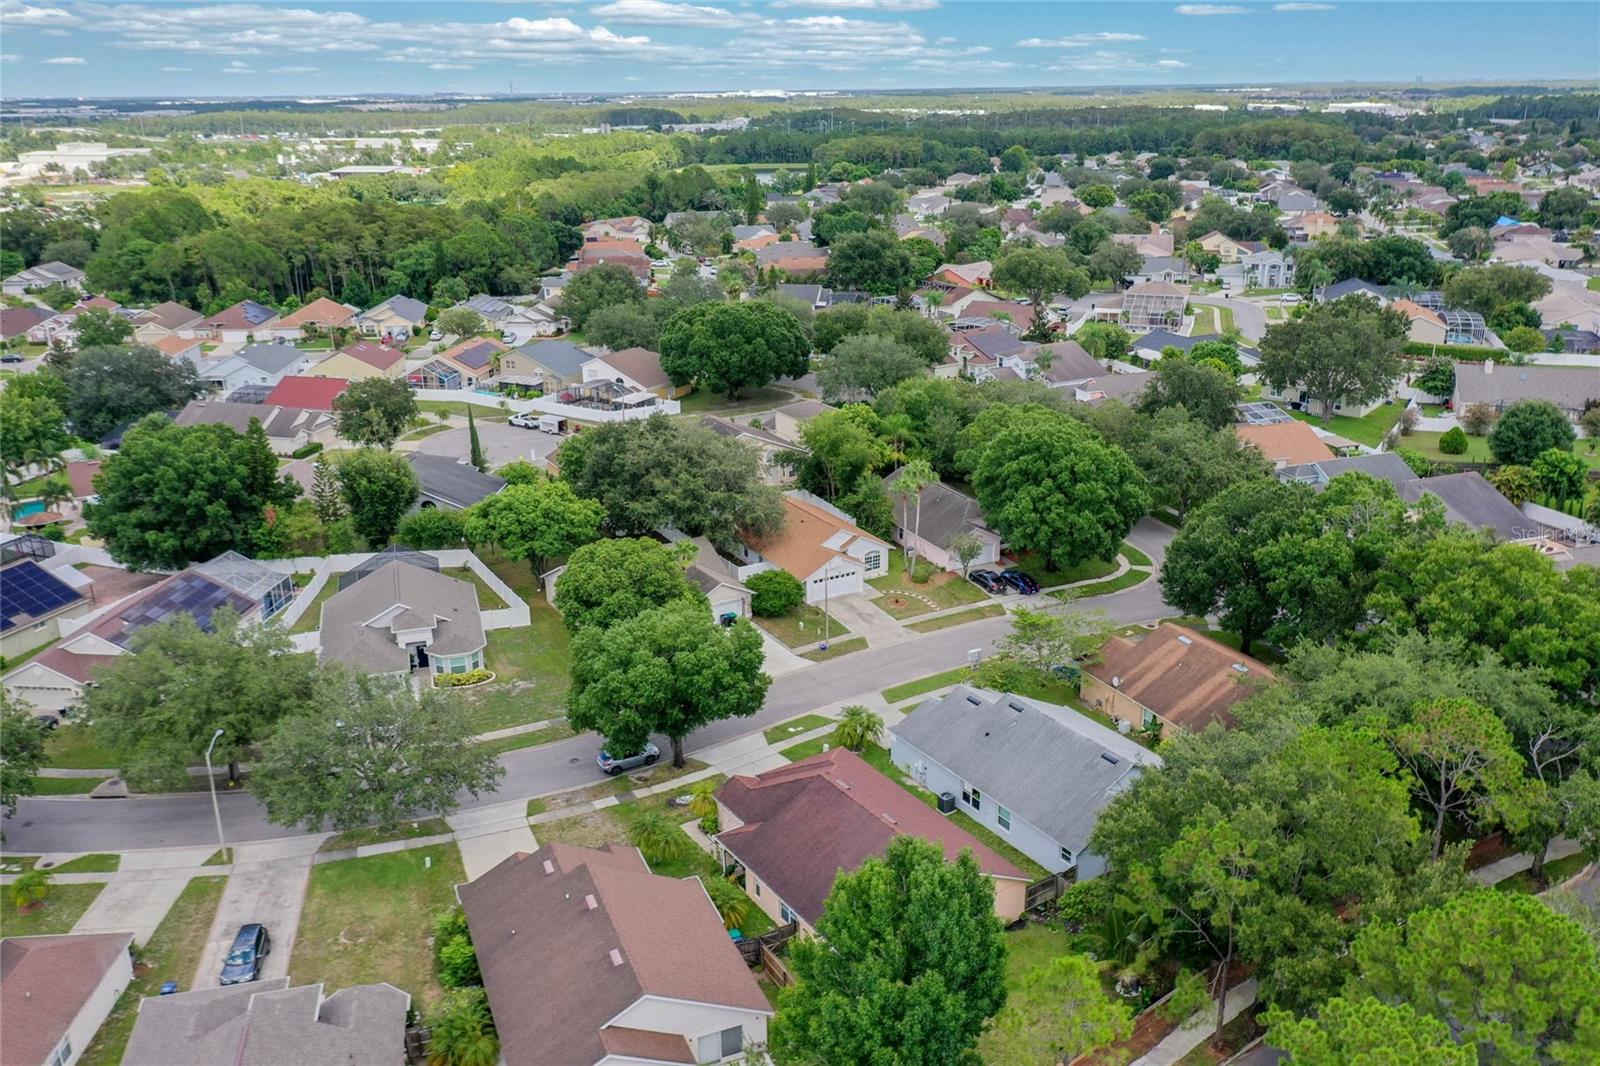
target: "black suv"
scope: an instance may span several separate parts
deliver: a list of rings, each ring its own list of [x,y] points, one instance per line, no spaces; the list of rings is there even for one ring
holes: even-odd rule
[[[261,976],[261,960],[271,952],[271,940],[265,926],[257,923],[243,925],[236,935],[224,962],[220,977],[220,984],[226,986],[259,980]]]
[[[1011,587],[1019,593],[1027,595],[1037,594],[1040,590],[1040,586],[1034,578],[1018,568],[1008,568],[1000,573],[1000,578],[1004,585]]]

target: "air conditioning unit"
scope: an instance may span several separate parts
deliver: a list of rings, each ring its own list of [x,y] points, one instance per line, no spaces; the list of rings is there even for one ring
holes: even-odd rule
[[[942,814],[947,816],[954,813],[956,809],[956,798],[953,793],[947,792],[943,792],[938,796],[937,810]]]

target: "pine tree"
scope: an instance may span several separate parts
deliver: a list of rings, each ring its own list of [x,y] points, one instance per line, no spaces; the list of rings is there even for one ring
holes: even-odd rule
[[[319,454],[314,461],[314,470],[310,496],[317,518],[325,525],[331,525],[346,516],[347,511],[343,501],[337,476],[326,456]]]
[[[472,407],[468,405],[469,452],[469,460],[472,465],[481,472],[487,472],[488,462],[482,448],[476,426]]]

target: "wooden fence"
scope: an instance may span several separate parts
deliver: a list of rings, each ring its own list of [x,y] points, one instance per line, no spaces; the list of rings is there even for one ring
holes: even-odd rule
[[[1060,897],[1075,881],[1075,870],[1070,870],[1063,873],[1050,875],[1043,879],[1027,886],[1025,897],[1025,911],[1030,911]]]
[[[763,949],[772,949],[780,946],[797,934],[798,926],[797,921],[792,921],[787,924],[754,938],[745,938],[734,942],[747,965],[754,967],[761,961]]]

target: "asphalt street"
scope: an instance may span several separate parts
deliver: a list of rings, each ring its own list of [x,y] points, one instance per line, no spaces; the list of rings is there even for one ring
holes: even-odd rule
[[[716,743],[752,733],[807,712],[960,665],[974,650],[986,655],[1009,628],[1003,616],[926,634],[913,641],[862,651],[774,679],[763,709],[752,717],[721,721],[689,735],[684,746],[689,754]],[[203,792],[112,800],[88,800],[76,797],[26,798],[4,828],[8,850],[23,854],[57,851],[91,852],[207,844],[217,839],[209,798]],[[592,734],[510,752],[501,759],[507,771],[496,793],[464,798],[462,807],[468,809],[590,785],[602,779],[594,761],[598,743]],[[218,795],[228,843],[276,839],[303,835],[299,828],[273,825],[253,796],[241,793]],[[1132,589],[1079,601],[1080,609],[1102,611],[1111,622],[1125,624],[1149,621],[1177,613],[1164,603],[1154,580]],[[1172,530],[1146,517],[1127,539],[1159,565]]]

